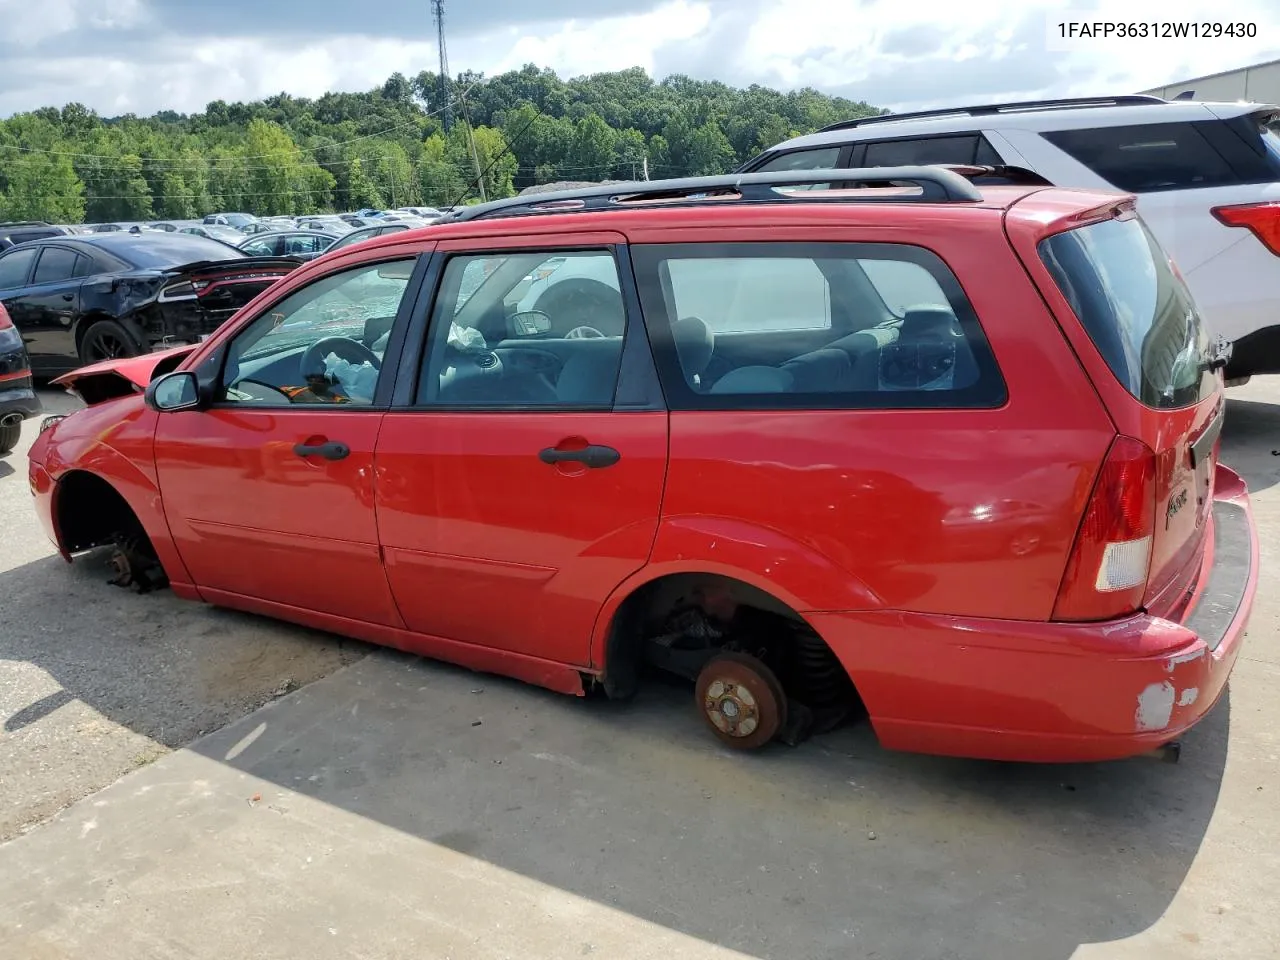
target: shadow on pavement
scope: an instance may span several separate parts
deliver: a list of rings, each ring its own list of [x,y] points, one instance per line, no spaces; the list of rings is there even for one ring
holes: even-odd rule
[[[653,683],[631,705],[576,699],[387,651],[196,742],[194,751],[287,789],[683,933],[759,958],[894,957],[1008,957],[1068,960],[1080,944],[1113,940],[1143,931],[1165,912],[1195,856],[1215,807],[1225,762],[1231,707],[1226,699],[1188,737],[1178,766],[1145,759],[1101,765],[1042,767],[923,758],[882,751],[864,724],[804,744],[745,756],[721,748],[698,724],[687,689]],[[210,664],[251,664],[269,651],[337,641],[248,616],[187,606],[189,613],[167,611],[180,602],[167,593],[140,597],[107,587],[90,564],[43,560],[1,575],[0,657],[29,660],[103,715],[164,743],[176,744],[226,718],[226,699],[209,698]],[[67,632],[59,606],[68,592],[120,628]],[[17,730],[59,703],[50,701],[3,719]],[[249,668],[258,698],[275,674]],[[161,617],[183,626],[177,639],[155,628]],[[232,667],[222,681],[247,675]]]
[[[1280,451],[1280,404],[1250,400],[1227,399],[1227,414],[1222,436],[1222,460],[1244,478],[1251,492],[1256,493],[1280,482],[1280,456],[1271,451]]]

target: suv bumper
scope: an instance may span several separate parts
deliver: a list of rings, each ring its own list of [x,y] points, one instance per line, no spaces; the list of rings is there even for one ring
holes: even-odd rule
[[[1212,525],[1201,570],[1181,613],[1171,619],[1142,614],[1115,621],[1085,624],[1017,622],[906,613],[812,614],[808,617],[842,661],[858,687],[882,745],[892,749],[989,759],[1043,762],[1078,762],[1120,758],[1147,752],[1177,738],[1204,717],[1220,697],[1242,645],[1257,586],[1258,538],[1244,481],[1227,468],[1218,465]]]

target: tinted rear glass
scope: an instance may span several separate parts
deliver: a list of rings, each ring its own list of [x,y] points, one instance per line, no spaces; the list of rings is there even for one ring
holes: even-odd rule
[[[1209,141],[1195,123],[1183,122],[1090,128],[1043,133],[1045,138],[1114,186],[1125,191],[1140,192],[1220,186],[1241,183],[1241,178],[1228,161]]]
[[[1209,369],[1209,339],[1188,289],[1172,269],[1169,260],[1140,219],[1135,217],[1096,223],[1048,238],[1040,243],[1040,255],[1068,302],[1116,377],[1136,399],[1153,408],[1172,409],[1196,403],[1213,393],[1218,379]]]
[[[243,258],[245,254],[221,242],[190,234],[169,234],[157,232],[146,236],[138,236],[125,233],[104,236],[97,246],[135,266],[145,268],[167,268],[202,261],[213,261]]]

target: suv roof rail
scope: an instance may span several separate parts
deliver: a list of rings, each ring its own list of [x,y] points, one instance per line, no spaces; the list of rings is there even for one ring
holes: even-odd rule
[[[27,220],[23,221],[0,221],[0,227],[8,228],[15,227],[50,226],[53,224],[40,220]]]
[[[963,175],[941,166],[919,165],[857,169],[817,169],[805,171],[785,171],[614,183],[585,188],[513,197],[462,208],[436,222],[443,223],[470,221],[494,217],[625,209],[633,203],[697,201],[714,198],[756,203],[804,200],[815,202],[980,202],[982,195]],[[915,185],[920,193],[857,197],[842,191],[802,192],[799,197],[778,192],[780,188],[829,183],[868,186]]]
[[[896,114],[891,113],[857,118],[831,124],[820,129],[819,133],[853,128],[876,123],[961,115],[978,116],[991,115],[1010,112],[1152,104],[1170,102],[1152,95],[1134,94],[1108,97],[1086,97],[1027,101],[942,108]]]

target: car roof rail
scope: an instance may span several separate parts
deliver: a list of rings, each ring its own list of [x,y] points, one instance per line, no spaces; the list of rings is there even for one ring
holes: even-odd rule
[[[54,226],[50,223],[42,220],[27,220],[23,221],[0,221],[0,227],[6,228],[23,227]]]
[[[890,113],[856,118],[831,124],[821,128],[818,133],[849,129],[877,123],[954,116],[986,116],[1004,113],[1040,111],[1062,109],[1161,104],[1171,102],[1155,96],[1144,94],[1133,94],[1108,97],[1085,97],[1026,101],[941,108],[896,114]]]
[[[619,182],[584,188],[513,197],[465,207],[443,218],[439,223],[463,222],[495,217],[626,209],[644,202],[673,203],[733,199],[750,203],[807,201],[820,202],[980,202],[982,195],[963,175],[944,167],[918,165],[856,169],[816,169],[805,171],[784,171],[646,181]],[[842,188],[850,186],[898,186],[903,184],[919,187],[919,194],[854,196]],[[779,192],[779,188],[838,183],[841,188],[827,191],[801,191],[799,196]]]

